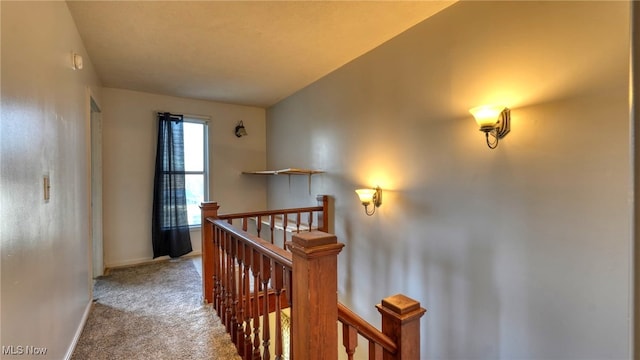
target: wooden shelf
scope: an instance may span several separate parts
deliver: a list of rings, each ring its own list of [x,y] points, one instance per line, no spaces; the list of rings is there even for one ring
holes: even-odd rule
[[[287,169],[274,170],[252,171],[243,171],[242,174],[255,175],[289,175],[289,183],[292,175],[308,175],[308,180],[309,192],[311,195],[311,175],[316,174],[324,173],[324,171],[308,169],[294,168],[285,168]]]
[[[242,174],[259,175],[278,175],[282,174],[289,175],[311,175],[320,173],[324,173],[324,171],[307,169],[293,168],[287,168],[285,169],[275,170],[253,171],[243,171]]]

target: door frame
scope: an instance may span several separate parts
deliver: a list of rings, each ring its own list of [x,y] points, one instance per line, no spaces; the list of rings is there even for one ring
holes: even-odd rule
[[[102,203],[102,121],[101,108],[97,99],[89,87],[87,93],[87,110],[89,147],[88,151],[89,199],[89,235],[88,248],[89,264],[88,273],[89,271],[90,296],[93,297],[93,287],[94,279],[104,274],[103,218]]]

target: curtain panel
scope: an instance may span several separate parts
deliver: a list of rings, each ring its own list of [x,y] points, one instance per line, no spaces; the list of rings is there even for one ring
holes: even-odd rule
[[[183,130],[183,116],[166,113],[158,113],[158,138],[154,182],[154,192],[152,222],[152,241],[154,258],[167,255],[173,258],[179,257],[192,251],[188,222],[185,183],[184,141]]]

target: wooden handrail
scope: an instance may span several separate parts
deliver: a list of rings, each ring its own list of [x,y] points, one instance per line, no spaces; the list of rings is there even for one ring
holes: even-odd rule
[[[270,225],[273,230],[274,224],[273,220],[275,216],[281,215],[286,220],[287,216],[294,214],[297,215],[296,219],[296,223],[298,227],[298,232],[300,226],[301,214],[309,214],[308,223],[309,227],[306,231],[311,231],[311,225],[314,221],[312,217],[313,213],[317,213],[317,224],[315,224],[318,231],[329,232],[328,223],[328,217],[329,195],[318,195],[316,199],[319,205],[308,207],[289,208],[281,209],[245,212],[224,214],[214,214],[217,218],[229,221],[236,220],[243,220],[242,227],[246,230],[246,219],[256,218],[259,224],[262,217],[271,217],[271,221]],[[283,223],[283,228],[286,229],[287,225]]]
[[[343,323],[352,326],[357,329],[358,333],[368,340],[381,345],[383,349],[394,355],[397,351],[397,346],[391,339],[365,320],[342,304],[343,303],[338,302],[338,320]]]
[[[217,217],[224,220],[233,219],[252,218],[260,216],[265,216],[285,214],[306,213],[318,211],[322,211],[324,207],[320,206],[313,207],[308,207],[294,208],[274,210],[268,210],[258,211],[239,213],[226,214],[222,214]]]

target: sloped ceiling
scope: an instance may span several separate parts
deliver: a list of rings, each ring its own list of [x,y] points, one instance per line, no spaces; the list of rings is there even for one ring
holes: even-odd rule
[[[92,62],[104,86],[221,102],[268,107],[452,4],[456,1],[166,1],[66,1],[75,21]]]

